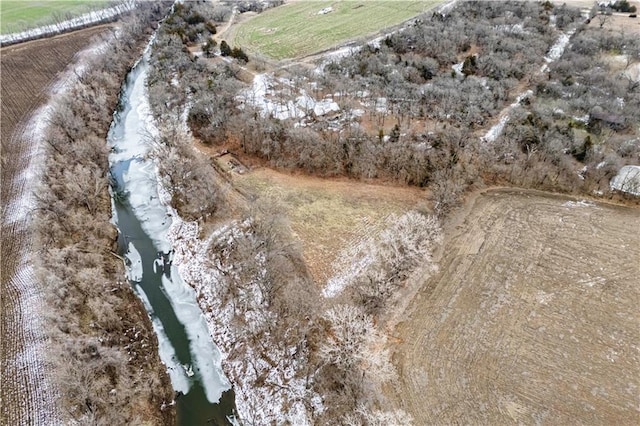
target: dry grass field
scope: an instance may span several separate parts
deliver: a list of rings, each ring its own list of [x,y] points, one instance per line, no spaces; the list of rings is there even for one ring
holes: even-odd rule
[[[48,99],[50,86],[73,59],[76,54],[90,44],[92,36],[104,31],[106,27],[97,27],[43,40],[34,41],[4,48],[0,51],[2,83],[1,88],[1,182],[0,195],[2,203],[1,251],[0,352],[2,385],[1,396],[0,424],[20,424],[29,419],[36,425],[53,419],[53,413],[44,412],[43,402],[50,399],[52,390],[44,387],[40,360],[33,357],[33,346],[42,344],[42,330],[37,329],[38,319],[24,314],[35,307],[38,299],[38,291],[32,287],[33,275],[22,267],[23,255],[31,249],[31,237],[26,225],[26,217],[16,221],[15,200],[31,190],[21,173],[28,163],[32,152],[27,125],[30,115]],[[46,420],[40,415],[51,416]],[[15,274],[20,267],[21,273]]]
[[[639,398],[640,392],[640,232],[640,209],[587,202],[531,191],[493,190],[477,195],[448,231],[438,274],[426,282],[395,332],[400,341],[396,349],[395,361],[400,371],[399,391],[392,398],[397,405],[413,415],[417,424],[640,424]]]
[[[305,260],[316,282],[322,284],[336,272],[335,268],[340,264],[340,254],[370,235],[374,235],[388,225],[386,218],[392,214],[401,214],[413,208],[424,206],[426,198],[424,191],[415,188],[370,184],[354,181],[316,178],[302,175],[283,174],[267,168],[260,168],[248,174],[236,176],[236,184],[246,193],[261,197],[276,204],[287,217],[295,237],[300,240]]]

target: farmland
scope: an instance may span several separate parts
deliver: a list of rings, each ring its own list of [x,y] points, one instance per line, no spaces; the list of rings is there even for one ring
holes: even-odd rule
[[[640,237],[637,233],[640,217],[636,209],[594,203],[530,191],[496,190],[479,195],[450,227],[438,275],[427,281],[397,333],[402,342],[397,348],[396,361],[400,371],[402,395],[395,401],[414,416],[417,424],[482,424],[537,423],[549,420],[554,423],[636,424],[640,417],[637,405],[640,364],[636,345],[640,337],[638,326]]]
[[[329,1],[305,1],[296,2],[272,9],[239,24],[232,31],[231,41],[254,53],[259,53],[275,59],[293,58],[336,47],[344,42],[375,33],[384,28],[398,24],[429,9],[439,2],[435,1],[343,1],[339,2]],[[319,14],[320,10],[332,8],[329,13]]]
[[[105,7],[109,4],[109,0],[71,0],[26,1],[3,0],[0,7],[0,33],[4,34],[12,32],[16,32],[35,27],[49,24],[88,12],[97,8]]]
[[[94,36],[104,31],[105,27],[97,27],[45,40],[36,41],[1,49],[2,95],[1,123],[2,157],[2,186],[1,190],[2,206],[2,298],[2,342],[1,351],[3,384],[2,389],[2,410],[0,417],[2,424],[19,424],[27,415],[34,418],[52,409],[40,405],[50,397],[49,390],[43,384],[41,361],[28,349],[42,338],[41,332],[33,332],[40,319],[32,311],[39,301],[39,294],[31,286],[32,274],[16,274],[16,270],[21,268],[21,253],[31,247],[31,236],[21,222],[6,223],[16,212],[8,206],[15,206],[16,200],[34,188],[25,187],[25,180],[20,178],[20,173],[28,163],[32,149],[29,138],[28,117],[47,100],[49,87],[73,59],[76,53],[87,47]],[[56,413],[48,412],[52,419]],[[15,361],[20,354],[20,362]]]

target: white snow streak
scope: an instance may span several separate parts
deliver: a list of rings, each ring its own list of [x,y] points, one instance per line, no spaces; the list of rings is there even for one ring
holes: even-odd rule
[[[119,15],[132,10],[135,8],[135,2],[129,1],[110,8],[90,12],[75,18],[57,23],[27,30],[21,32],[2,35],[0,35],[0,43],[14,43],[31,39],[43,37],[87,26],[111,19]]]
[[[11,324],[18,333],[23,341],[19,352],[13,357],[9,356],[3,360],[8,374],[3,378],[8,400],[12,392],[20,392],[19,402],[22,418],[28,419],[35,424],[62,424],[61,415],[58,409],[59,391],[51,379],[52,374],[48,359],[48,339],[46,333],[48,323],[45,318],[46,306],[41,290],[42,284],[37,282],[33,265],[38,260],[32,257],[31,248],[31,234],[27,233],[22,253],[14,276],[8,280],[8,285],[14,288],[19,297],[14,302],[16,317],[21,319],[20,324]],[[30,218],[35,206],[33,190],[41,178],[42,159],[41,155],[44,134],[47,128],[49,118],[55,107],[55,102],[51,96],[47,103],[36,111],[27,122],[21,139],[27,143],[28,151],[21,157],[25,168],[11,183],[21,191],[14,200],[3,200],[2,216],[3,228],[7,226],[19,230],[29,229]],[[108,43],[102,42],[86,49],[78,54],[76,62],[70,65],[51,88],[50,95],[63,96],[85,69],[85,63]],[[11,314],[7,313],[7,322],[15,317]],[[20,378],[19,383],[13,383],[14,376]]]
[[[495,142],[502,132],[505,126],[508,122],[510,118],[509,114],[511,110],[521,102],[525,98],[533,93],[531,90],[527,90],[527,91],[518,95],[517,100],[501,112],[499,122],[490,128],[488,132],[481,138],[481,142]],[[548,70],[548,65],[561,57],[570,41],[570,37],[575,33],[575,28],[566,33],[562,33],[556,41],[551,47],[545,58],[546,64],[541,67],[540,74]]]
[[[611,180],[610,186],[612,190],[617,190],[635,195],[640,197],[640,166],[634,165],[629,165],[621,168],[616,176]]]

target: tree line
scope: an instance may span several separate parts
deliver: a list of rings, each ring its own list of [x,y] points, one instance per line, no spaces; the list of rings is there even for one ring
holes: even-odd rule
[[[105,34],[106,51],[91,61],[63,95],[57,97],[43,136],[44,157],[41,184],[36,193],[36,211],[33,222],[37,243],[36,274],[45,289],[45,296],[49,309],[47,329],[53,353],[47,355],[55,366],[56,380],[61,390],[61,403],[66,422],[86,424],[165,424],[176,419],[173,408],[163,409],[174,397],[167,373],[158,355],[158,343],[144,307],[124,278],[124,264],[115,254],[117,233],[111,222],[107,133],[118,102],[121,83],[142,50],[153,29],[168,10],[171,2],[147,2],[139,5],[134,14],[122,22],[118,31]]]

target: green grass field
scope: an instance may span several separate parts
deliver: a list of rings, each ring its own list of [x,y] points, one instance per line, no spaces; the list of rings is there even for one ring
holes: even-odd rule
[[[27,29],[49,24],[62,20],[68,19],[69,16],[77,16],[97,8],[107,7],[110,1],[106,0],[45,0],[41,1],[29,0],[0,0],[0,33],[3,34],[22,31]]]
[[[334,47],[346,41],[377,32],[384,28],[398,24],[429,9],[441,1],[433,0],[413,1],[391,0],[364,0],[356,1],[349,0],[345,1],[302,1],[288,4],[267,11],[238,25],[229,41],[253,53],[258,52],[275,59],[293,58]],[[317,14],[320,10],[331,6],[334,10],[325,14]]]

